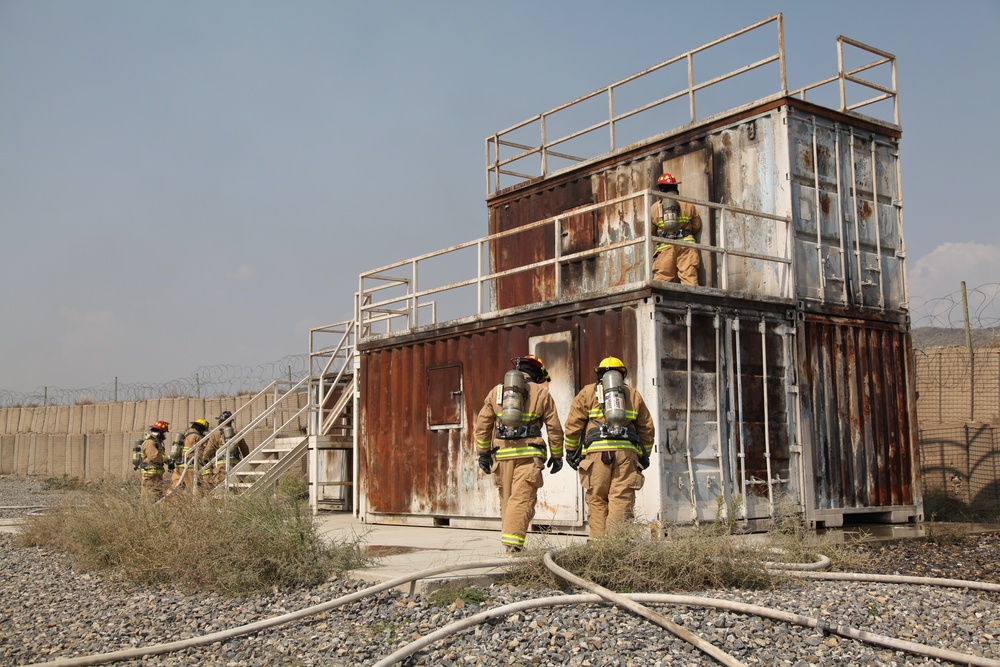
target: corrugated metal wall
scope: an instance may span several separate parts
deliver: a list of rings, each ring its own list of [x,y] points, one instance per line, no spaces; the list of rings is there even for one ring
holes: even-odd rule
[[[870,508],[909,505],[919,502],[918,491],[914,488],[919,467],[912,392],[912,351],[906,330],[885,324],[808,315],[802,325],[802,355],[799,361],[803,382],[802,410],[803,432],[810,446],[811,465],[807,471],[813,491],[812,505],[818,509]]]
[[[367,495],[367,510],[371,513],[401,515],[422,514],[437,517],[496,517],[496,490],[476,466],[473,425],[485,398],[511,367],[510,358],[528,353],[529,339],[568,331],[572,338],[573,363],[543,358],[551,368],[576,368],[583,377],[553,378],[553,382],[570,382],[576,391],[591,380],[590,370],[601,358],[613,354],[635,365],[637,337],[635,305],[626,304],[549,318],[468,328],[448,337],[386,347],[370,348],[362,353],[361,424],[360,453],[362,493]],[[461,420],[449,427],[438,418],[433,426],[429,423],[434,415],[445,416],[450,412],[428,401],[433,394],[446,401],[461,400],[455,411]],[[440,370],[457,366],[461,369],[454,387],[428,389],[431,380],[449,377]]]

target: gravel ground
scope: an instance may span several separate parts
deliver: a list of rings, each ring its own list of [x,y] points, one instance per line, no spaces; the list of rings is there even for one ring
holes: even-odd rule
[[[61,556],[38,549],[16,549],[9,534],[0,534],[0,557],[4,574],[0,588],[0,665],[26,665],[186,639],[253,622],[325,602],[367,586],[359,582],[333,580],[320,585],[233,600],[211,595],[183,595],[169,588],[136,589],[98,575],[77,570]],[[410,598],[397,591],[386,592],[332,611],[224,642],[116,664],[167,665],[326,667],[371,665],[415,639],[449,623],[499,605],[561,592],[516,589],[497,585],[489,588],[486,603],[439,607],[423,596]],[[654,625],[613,607],[589,605],[525,611],[460,633],[425,649],[402,664],[443,666],[546,665],[606,666],[713,665],[718,663]],[[848,582],[798,581],[766,591],[714,590],[699,594],[771,607],[910,641],[1000,660],[1000,594],[933,587]],[[749,665],[933,665],[948,663],[756,617],[716,610],[658,605],[657,610]],[[937,545],[915,540],[865,547],[866,571],[1000,582],[1000,533],[977,535],[959,545]],[[51,497],[37,483],[0,477],[0,507],[39,505]],[[0,519],[24,514],[24,510],[0,510]]]

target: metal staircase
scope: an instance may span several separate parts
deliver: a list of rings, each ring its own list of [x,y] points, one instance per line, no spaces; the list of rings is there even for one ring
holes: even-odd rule
[[[231,424],[246,421],[242,428],[225,442],[231,445],[244,441],[251,446],[251,452],[232,467],[228,466],[228,446],[220,447],[213,460],[197,468],[190,468],[199,484],[204,479],[201,472],[213,470],[219,461],[227,466],[225,482],[212,490],[214,495],[222,495],[228,492],[253,493],[274,489],[282,474],[299,466],[308,471],[310,506],[314,512],[323,509],[347,510],[356,504],[353,496],[345,493],[354,487],[354,417],[357,392],[354,339],[355,321],[351,320],[313,329],[310,333],[310,375],[296,382],[275,381],[234,411]],[[189,459],[194,460],[207,445],[209,438],[225,425],[217,425],[206,433],[191,450]],[[321,347],[316,342],[323,334],[334,334],[340,337],[335,346]],[[307,466],[303,466],[303,458],[312,451],[312,456]],[[179,484],[170,489],[168,496],[177,490]]]

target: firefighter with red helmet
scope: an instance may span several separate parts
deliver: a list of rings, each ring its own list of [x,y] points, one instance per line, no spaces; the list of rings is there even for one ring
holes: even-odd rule
[[[196,444],[202,439],[209,428],[209,423],[203,418],[192,421],[189,427],[183,434],[180,452],[173,452],[176,468],[172,477],[172,483],[175,488],[182,482],[186,489],[193,490],[198,469],[195,448]]]
[[[552,474],[559,472],[563,464],[563,432],[554,401],[543,384],[551,379],[541,359],[533,355],[511,359],[513,369],[505,374],[503,383],[497,385],[486,397],[475,424],[475,434],[479,467],[484,473],[491,474],[498,490],[501,507],[501,541],[509,554],[522,551],[528,527],[534,516],[538,489],[543,486],[543,469],[547,466]],[[542,432],[543,423],[547,431],[548,455]]]
[[[165,494],[163,483],[165,468],[173,466],[168,460],[165,448],[165,440],[166,434],[169,430],[169,424],[165,421],[159,420],[149,427],[141,442],[139,470],[141,475],[141,499],[145,502],[155,502],[162,498]]]
[[[599,538],[616,525],[632,521],[635,492],[644,485],[643,469],[648,468],[655,435],[654,421],[639,392],[624,383],[628,369],[619,358],[608,356],[594,368],[598,381],[584,387],[572,401],[565,427],[566,462],[578,473],[586,494],[590,538]]]
[[[696,243],[695,235],[701,230],[702,224],[697,211],[687,206],[682,207],[678,201],[667,198],[656,198],[650,209],[650,220],[654,223],[656,236],[668,239],[689,243]],[[672,282],[678,278],[683,285],[698,285],[698,273],[701,262],[698,249],[662,241],[657,243],[654,249],[653,270],[653,279],[668,282]],[[679,194],[679,182],[671,173],[664,173],[657,179],[657,189],[664,193]]]

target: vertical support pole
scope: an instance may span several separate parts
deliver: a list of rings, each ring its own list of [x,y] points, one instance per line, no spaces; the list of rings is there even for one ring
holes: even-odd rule
[[[547,147],[546,143],[547,139],[546,132],[546,117],[544,113],[540,116],[541,146],[540,144],[541,163],[541,176],[546,176],[548,172],[547,169]]]
[[[481,239],[477,244],[477,308],[476,315],[483,315],[482,292],[484,287],[483,272],[483,261],[484,243]]]
[[[970,400],[970,419],[975,421],[975,369],[973,344],[971,336],[970,321],[968,311],[968,304],[966,282],[962,280],[961,285],[964,324],[966,336],[966,342],[969,354]]]
[[[696,119],[696,115],[694,85],[693,62],[693,53],[689,52],[686,56],[688,72],[688,90],[690,114],[690,121],[693,123]]]
[[[779,54],[780,87],[783,94],[787,94],[786,65],[784,43],[783,16],[780,12],[777,16],[777,30]]]
[[[652,259],[653,249],[651,236],[652,234],[653,222],[650,213],[652,203],[649,189],[642,194],[642,201],[643,209],[642,218],[646,220],[643,244],[644,266],[646,281],[651,280],[652,274]]]
[[[721,377],[723,370],[721,336],[721,314],[717,308],[713,320],[713,325],[715,332],[715,372],[716,380],[715,384],[716,416],[716,457],[719,465],[720,483],[720,491],[725,501],[724,507],[729,508],[729,499],[726,491],[722,433],[723,422],[722,407],[723,402]]]
[[[610,143],[610,150],[614,151],[616,147],[615,125],[614,100],[614,90],[613,86],[608,86],[609,121]]]
[[[689,497],[691,504],[691,518],[694,523],[698,524],[696,490],[696,483],[694,471],[693,456],[691,441],[691,425],[692,411],[691,407],[692,387],[692,312],[690,306],[686,310],[685,322],[686,326],[686,409],[685,440],[689,481]]]
[[[738,413],[737,421],[739,438],[738,454],[740,473],[739,486],[742,498],[742,510],[743,518],[746,519],[747,513],[746,471],[745,460],[745,430],[743,408],[743,380],[741,356],[740,320],[738,314],[734,319],[733,325],[735,336],[735,348],[737,364],[737,387],[738,403],[737,407]]]
[[[718,240],[721,253],[721,276],[719,276],[719,285],[724,291],[728,291],[729,283],[729,264],[727,248],[726,229],[726,221],[725,219],[726,209],[723,205],[719,210]]]
[[[418,301],[416,295],[418,291],[418,270],[417,263],[414,259],[411,263],[411,268],[412,282],[410,286],[410,301],[409,326],[411,329],[418,327]]]
[[[554,245],[554,267],[555,289],[555,297],[558,298],[562,295],[561,284],[562,266],[561,261],[562,219],[557,216],[554,221],[553,225],[555,234]]]
[[[766,338],[766,322],[762,315],[759,325],[759,329],[761,336],[762,366],[762,384],[764,419],[765,456],[766,462],[769,515],[773,517],[774,511],[773,480],[769,430],[769,414],[768,391],[767,383],[768,379],[767,349]]]
[[[843,43],[838,35],[837,43],[838,65],[840,104],[840,112],[846,112],[847,108],[846,101],[845,78],[844,64]]]

